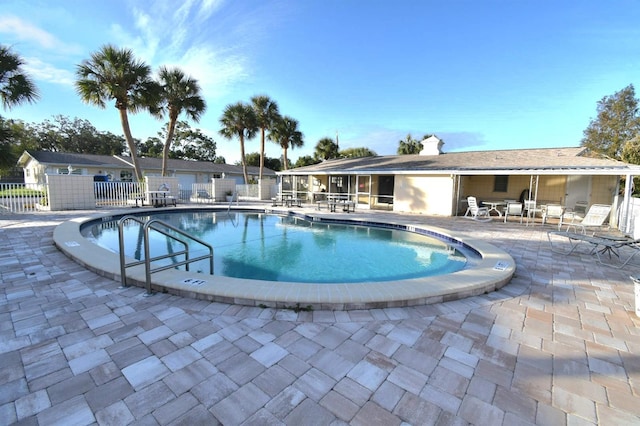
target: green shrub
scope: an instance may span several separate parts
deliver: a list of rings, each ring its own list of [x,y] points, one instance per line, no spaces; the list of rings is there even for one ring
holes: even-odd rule
[[[33,189],[21,188],[12,189],[0,191],[0,197],[4,198],[13,197],[41,197],[45,196],[44,191],[37,190]]]

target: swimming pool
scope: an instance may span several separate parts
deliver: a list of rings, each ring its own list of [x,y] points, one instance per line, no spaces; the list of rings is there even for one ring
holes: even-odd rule
[[[234,211],[178,212],[173,211],[153,215],[153,219],[158,219],[189,233],[214,246],[214,275],[243,279],[306,283],[355,283],[392,281],[447,274],[462,270],[469,262],[480,258],[470,250],[466,250],[466,256],[461,252],[463,245],[457,244],[459,251],[453,244],[429,236],[393,229],[355,224],[315,222],[302,217],[268,214],[252,211],[242,212]],[[113,220],[85,227],[82,234],[99,245],[115,252],[119,251],[117,222]],[[140,222],[130,221],[124,225],[125,252],[128,257],[139,260],[143,257]],[[151,257],[157,257],[181,250],[180,244],[164,235],[151,232],[150,237]],[[208,261],[201,261],[200,265],[191,266],[191,270],[208,271]],[[198,245],[193,244],[191,248],[197,256]],[[171,264],[171,259],[165,259],[165,264]]]
[[[425,225],[426,217],[396,214],[378,214],[374,212],[342,213],[326,213],[308,209],[292,210],[272,209],[259,205],[244,206],[243,210],[250,209],[260,213],[275,211],[282,214],[305,219],[314,223],[360,225],[370,227],[378,227],[426,235],[435,236],[456,246],[461,246],[478,254],[480,259],[458,271],[441,275],[362,283],[337,283],[333,284],[289,282],[285,285],[280,282],[237,278],[180,271],[171,269],[152,274],[152,292],[165,292],[210,301],[262,307],[285,308],[298,305],[315,309],[348,310],[422,305],[453,300],[490,292],[502,287],[510,281],[515,272],[516,266],[511,256],[484,240],[449,229]],[[118,254],[111,250],[99,246],[81,234],[81,229],[99,222],[108,222],[133,212],[129,209],[102,213],[98,215],[77,217],[62,223],[55,228],[53,237],[55,246],[69,257],[89,269],[120,282],[120,267]],[[127,272],[128,284],[145,287],[146,278],[143,265],[133,267]],[[178,207],[177,211],[188,212],[227,211],[227,208],[195,207],[184,208]],[[133,210],[139,215],[156,215],[172,209],[147,209]]]

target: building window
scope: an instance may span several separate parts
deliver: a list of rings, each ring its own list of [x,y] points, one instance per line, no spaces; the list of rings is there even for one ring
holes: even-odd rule
[[[133,180],[133,172],[131,171],[125,170],[120,172],[120,180],[126,182],[132,182]]]
[[[494,192],[507,192],[508,184],[508,175],[496,175],[494,181]]]
[[[66,175],[69,174],[70,170],[71,170],[71,174],[76,175],[82,175],[82,169],[78,168],[73,168],[70,166],[66,167],[57,169],[57,173]]]

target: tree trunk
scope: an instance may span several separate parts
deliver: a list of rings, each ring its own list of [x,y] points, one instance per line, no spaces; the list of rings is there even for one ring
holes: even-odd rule
[[[260,158],[259,179],[259,181],[262,181],[264,165],[265,139],[265,128],[261,128],[261,139]]]
[[[284,166],[283,164],[284,170],[288,170],[288,164],[287,153],[287,149],[285,148],[283,148],[283,158]]]
[[[177,119],[177,115],[175,118],[173,113],[170,113],[170,118],[168,130],[167,135],[163,149],[163,156],[161,176],[167,176],[168,161],[170,148],[175,130],[176,123]]]
[[[137,182],[142,182],[142,173],[138,162],[136,146],[131,133],[126,108],[119,108],[121,122],[131,157],[134,168],[134,172]]]
[[[248,184],[248,178],[246,162],[245,155],[244,139],[244,135],[240,135],[240,141],[241,157],[241,161],[243,170],[244,182],[246,184]]]

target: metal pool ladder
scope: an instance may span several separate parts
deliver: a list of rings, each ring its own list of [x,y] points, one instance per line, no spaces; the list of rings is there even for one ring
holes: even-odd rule
[[[144,221],[135,216],[128,215],[118,219],[118,231],[119,245],[120,267],[122,287],[127,287],[126,276],[126,268],[143,264],[145,265],[145,271],[147,295],[151,295],[151,273],[158,272],[163,270],[172,269],[184,265],[187,271],[189,271],[189,264],[209,258],[210,276],[214,273],[213,247],[209,244],[200,239],[189,234],[178,228],[158,219],[151,219]],[[144,238],[144,260],[137,260],[127,263],[125,257],[124,226],[127,221],[134,221],[138,223],[142,226]],[[151,257],[150,253],[149,234],[152,230],[164,235],[169,239],[182,244],[183,250],[154,257]],[[188,241],[193,241],[207,248],[209,253],[203,255],[191,258],[190,255]],[[172,263],[169,265],[159,266],[152,268],[152,262],[183,255],[185,256],[184,260]],[[172,231],[179,235],[173,235],[168,231]]]

